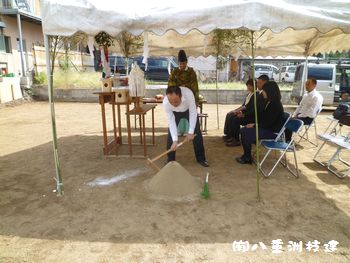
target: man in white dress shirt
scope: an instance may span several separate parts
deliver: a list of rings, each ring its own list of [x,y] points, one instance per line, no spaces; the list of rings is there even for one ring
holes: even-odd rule
[[[165,110],[169,126],[168,132],[167,145],[167,149],[172,149],[173,151],[168,154],[168,161],[175,161],[175,153],[178,143],[178,125],[181,119],[186,119],[189,123],[189,129],[186,135],[186,140],[193,141],[193,143],[196,159],[198,163],[205,167],[209,166],[208,162],[206,161],[205,152],[203,144],[203,138],[199,127],[199,123],[198,119],[195,99],[192,91],[185,87],[169,86],[166,91],[166,96],[163,101],[163,106]]]
[[[318,113],[322,106],[323,100],[323,98],[321,94],[316,90],[317,80],[313,78],[309,78],[305,83],[305,87],[307,92],[303,97],[300,103],[300,104],[294,113],[292,117],[295,118],[299,119],[303,121],[305,125],[310,125],[315,117],[316,117]],[[290,141],[291,137],[291,133],[290,131],[286,129],[285,136],[286,134],[286,141]]]

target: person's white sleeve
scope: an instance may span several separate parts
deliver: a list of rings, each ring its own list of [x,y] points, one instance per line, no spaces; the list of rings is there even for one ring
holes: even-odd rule
[[[177,128],[174,114],[170,106],[169,107],[169,103],[166,97],[165,99],[164,97],[163,106],[165,110],[168,122],[170,132],[173,142],[178,140]]]
[[[317,114],[318,109],[320,108],[320,104],[318,99],[316,95],[315,97],[312,98],[310,105],[310,113],[312,117],[309,118],[315,118]]]
[[[197,120],[197,109],[196,105],[195,98],[192,91],[190,89],[188,93],[187,91],[187,99],[186,97],[189,107],[189,129],[188,133],[190,134],[194,134],[194,132]]]
[[[310,106],[311,113],[314,119],[316,116],[318,111],[321,109],[322,105],[322,101],[318,96],[314,96],[316,97],[313,97],[311,107]]]
[[[322,109],[323,101],[323,96],[320,94],[318,98],[318,110],[321,110]]]

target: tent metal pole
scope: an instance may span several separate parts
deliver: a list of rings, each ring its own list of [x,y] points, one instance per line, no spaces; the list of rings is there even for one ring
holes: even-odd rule
[[[305,83],[308,78],[308,54],[306,54],[305,59],[305,65],[303,71],[302,79],[302,83],[301,87],[302,86],[301,90],[300,99],[303,97],[305,90]],[[299,100],[299,102],[298,105],[300,102]]]
[[[256,87],[255,80],[254,82],[253,80],[254,90],[254,106],[255,122],[256,142],[256,178],[257,196],[257,200],[260,201],[260,169],[259,150],[259,140],[258,131],[259,131],[257,105]],[[252,56],[251,69],[251,78],[254,80],[255,78],[255,68],[254,63],[255,65],[254,35],[254,31],[251,31],[251,41],[250,39],[251,45],[251,52]]]
[[[50,52],[49,39],[48,35],[44,34],[44,39],[46,58],[46,67],[48,83],[48,89],[49,101],[51,113],[51,120],[52,128],[53,144],[54,158],[55,164],[56,178],[55,176],[56,184],[56,192],[58,196],[62,196],[64,194],[63,187],[63,182],[62,182],[60,166],[58,153],[57,140],[56,122],[53,95],[53,72],[51,71],[50,62]]]
[[[300,100],[298,104],[300,104],[300,103],[305,91],[305,83],[308,78],[308,56],[310,52],[310,47],[313,39],[314,41],[317,37],[318,33],[317,32],[315,37],[311,40],[305,42],[305,48],[304,52],[305,58],[305,65],[303,71],[302,80],[301,78],[302,83],[301,88]]]

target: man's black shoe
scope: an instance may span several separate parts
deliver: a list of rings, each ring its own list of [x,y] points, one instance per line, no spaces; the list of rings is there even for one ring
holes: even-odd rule
[[[231,147],[240,146],[241,144],[239,141],[233,138],[233,139],[225,144],[226,146]]]
[[[205,160],[201,161],[198,161],[198,163],[204,167],[209,167],[209,165],[207,161]]]
[[[252,160],[251,159],[249,160],[245,159],[242,155],[241,157],[237,157],[235,158],[238,163],[243,164],[252,164]]]
[[[225,142],[229,142],[233,140],[233,138],[231,137],[229,137],[225,135],[225,136],[222,137],[223,141]]]

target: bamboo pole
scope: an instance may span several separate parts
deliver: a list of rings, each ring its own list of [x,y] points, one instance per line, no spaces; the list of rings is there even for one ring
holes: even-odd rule
[[[217,116],[217,129],[221,128],[219,126],[219,107],[218,92],[218,73],[217,64],[219,63],[216,63],[216,100]],[[218,60],[218,55],[216,59]]]
[[[254,82],[253,80],[254,90],[254,106],[255,122],[256,142],[256,178],[257,196],[257,200],[260,201],[260,170],[259,151],[259,145],[258,126],[258,119],[257,104],[256,87],[255,80]],[[255,65],[254,67],[255,62],[254,41],[254,31],[251,31],[251,52],[252,56],[251,71],[251,78],[254,80],[255,74]]]
[[[58,153],[57,140],[56,122],[55,115],[55,111],[53,97],[53,73],[50,67],[50,47],[48,35],[44,35],[45,50],[46,56],[46,68],[48,80],[48,89],[49,101],[51,113],[52,134],[53,138],[53,148],[55,165],[56,177],[55,176],[56,184],[56,191],[58,196],[62,196],[64,194],[62,178],[61,177],[61,173]]]

